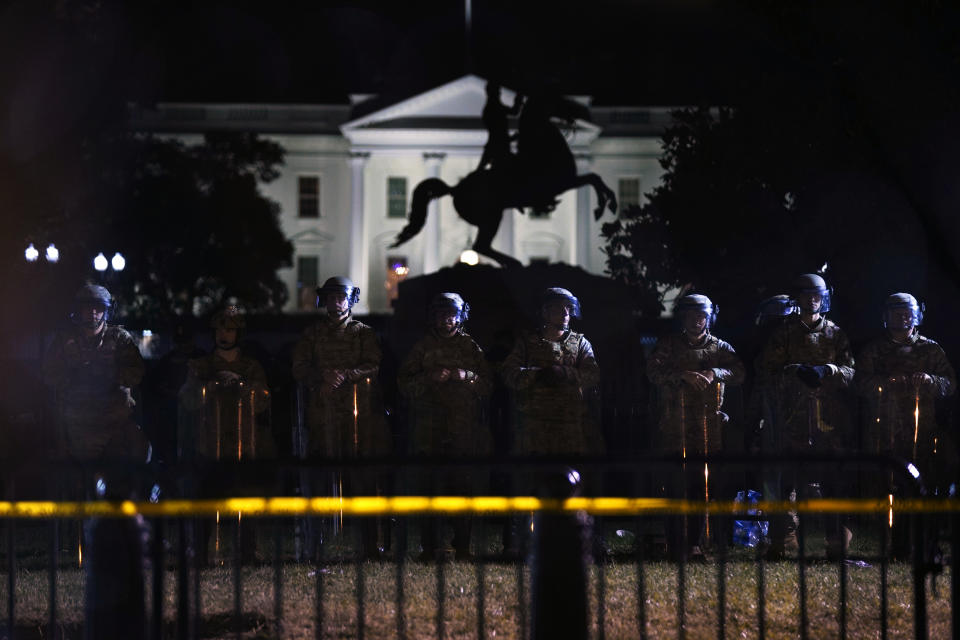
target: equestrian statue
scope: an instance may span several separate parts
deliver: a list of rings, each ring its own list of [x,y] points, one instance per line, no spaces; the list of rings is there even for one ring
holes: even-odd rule
[[[452,195],[455,209],[462,219],[479,228],[472,249],[506,267],[518,267],[522,264],[513,257],[493,249],[491,245],[501,222],[504,210],[531,208],[540,213],[549,213],[559,204],[558,196],[568,190],[590,184],[597,193],[597,205],[594,214],[598,220],[607,208],[614,213],[617,207],[615,194],[595,172],[577,176],[575,161],[563,133],[552,119],[557,118],[572,127],[575,120],[587,116],[586,109],[573,101],[543,93],[532,95],[522,102],[519,97],[509,109],[500,102],[500,85],[490,82],[487,86],[487,101],[481,116],[489,135],[479,166],[453,187],[438,178],[429,178],[419,183],[414,190],[408,223],[390,247],[397,247],[414,237],[424,227],[429,201],[447,195]],[[510,136],[507,117],[520,111],[517,134]],[[515,138],[517,149],[515,154],[510,147]]]

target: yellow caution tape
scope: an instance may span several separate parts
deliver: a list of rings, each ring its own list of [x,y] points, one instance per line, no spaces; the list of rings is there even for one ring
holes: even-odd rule
[[[748,505],[730,501],[701,501],[659,498],[579,497],[564,500],[529,497],[480,496],[476,497],[452,496],[356,496],[340,497],[241,497],[213,500],[166,500],[158,503],[125,501],[58,502],[50,501],[0,502],[0,518],[36,519],[98,517],[173,517],[213,515],[219,512],[237,512],[247,516],[345,515],[361,516],[432,514],[473,514],[488,515],[537,512],[562,513],[584,511],[594,515],[634,516],[707,513],[745,516],[748,508],[760,514],[799,513],[886,514],[893,513],[960,513],[960,501],[927,499],[894,499],[892,506],[889,499],[814,499],[795,502],[760,502]]]

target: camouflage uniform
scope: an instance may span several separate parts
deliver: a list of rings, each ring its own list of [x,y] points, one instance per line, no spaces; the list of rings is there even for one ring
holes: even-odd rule
[[[600,381],[599,368],[590,343],[582,334],[568,330],[559,341],[546,340],[539,332],[525,332],[517,341],[501,367],[505,384],[517,394],[518,416],[515,450],[523,454],[582,454],[600,452],[604,449],[602,434],[596,422],[589,413],[585,397],[597,387]],[[553,375],[551,368],[557,365],[562,368],[562,376]]]
[[[390,451],[390,437],[383,417],[376,379],[381,359],[381,352],[373,329],[349,316],[341,324],[327,316],[323,316],[319,322],[305,331],[293,351],[293,377],[307,387],[306,416],[308,442],[305,453],[309,456],[336,457],[349,457],[385,454]],[[346,371],[346,381],[330,393],[320,393],[318,388],[322,383],[323,369],[341,369]]]
[[[256,359],[241,354],[234,360],[225,360],[216,352],[188,361],[188,377],[180,393],[181,406],[188,412],[185,428],[201,427],[191,433],[183,433],[178,437],[180,457],[189,459],[195,455],[219,460],[276,457],[276,451],[268,419],[270,402],[266,376],[262,367]],[[228,382],[220,379],[225,371],[239,376],[239,382]]]
[[[441,336],[432,331],[415,345],[401,366],[398,377],[400,391],[409,399],[411,419],[411,452],[420,455],[477,456],[490,453],[491,439],[489,431],[481,421],[481,399],[489,394],[491,386],[489,369],[479,345],[466,333],[459,329],[455,335],[448,337]],[[432,378],[433,371],[442,368],[467,370],[474,375],[468,380],[449,380],[439,383]]]
[[[482,412],[483,397],[489,394],[491,383],[489,368],[480,348],[461,326],[469,311],[469,307],[458,294],[445,293],[437,296],[431,305],[431,312],[448,311],[448,319],[455,318],[456,325],[448,326],[453,335],[443,333],[448,327],[434,328],[415,345],[402,364],[398,376],[399,390],[409,401],[410,450],[412,454],[459,458],[489,454],[492,440]],[[473,468],[443,468],[413,479],[413,484],[423,495],[476,495],[484,474],[477,474]],[[424,557],[430,559],[436,551],[447,518],[427,517],[421,521],[420,538]],[[452,519],[454,534],[452,544],[460,558],[469,557],[472,521],[469,516]],[[438,380],[435,374],[444,369],[457,373],[444,380]],[[459,370],[463,371],[464,379],[460,379]]]
[[[94,459],[104,457],[131,457],[145,461],[147,456],[147,442],[132,418],[133,401],[130,396],[130,389],[138,385],[144,374],[144,363],[134,338],[120,326],[105,325],[100,333],[88,338],[79,327],[57,334],[43,359],[43,376],[47,384],[55,389],[63,453],[79,459]]]
[[[834,452],[852,443],[850,412],[843,393],[853,382],[854,362],[846,334],[831,321],[822,316],[811,326],[805,325],[797,315],[789,317],[775,329],[757,362],[759,382],[770,394],[771,419],[761,432],[762,447],[771,453],[815,451]],[[800,498],[834,497],[844,492],[842,486],[848,477],[822,465],[793,465],[788,474],[782,469],[768,469],[764,474],[763,497],[772,500],[784,500],[793,495]],[[771,559],[781,558],[785,549],[797,543],[793,532],[799,521],[795,515],[789,518],[776,516],[770,519]],[[828,556],[839,553],[853,534],[838,519],[815,517],[811,520],[824,528]],[[820,386],[811,388],[798,377],[796,365],[827,368],[832,374],[822,377]]]
[[[716,319],[718,309],[709,298],[700,294],[691,294],[682,297],[678,302],[676,311],[684,331],[660,339],[648,361],[647,376],[658,389],[660,417],[658,439],[660,448],[665,451],[681,453],[684,458],[689,454],[709,455],[722,449],[722,426],[727,418],[721,411],[726,384],[740,385],[745,377],[744,366],[732,347],[709,332]],[[726,495],[727,475],[715,472],[705,475],[703,465],[683,465],[679,468],[657,476],[668,497],[701,500]],[[698,556],[712,543],[711,524],[714,530],[726,530],[716,519],[699,516],[671,518],[666,523],[669,552],[675,560],[688,551]],[[703,376],[708,372],[714,377],[712,381],[703,380],[705,387],[701,390],[683,380],[686,371]]]
[[[721,432],[722,416],[720,412],[723,401],[726,384],[740,385],[745,377],[744,366],[731,345],[708,333],[695,344],[690,344],[684,334],[674,334],[659,340],[648,362],[647,374],[651,382],[657,386],[659,393],[660,418],[659,425],[659,445],[662,449],[702,454],[719,451],[722,447]],[[711,370],[715,376],[714,382],[701,391],[682,381],[681,374],[686,371],[702,371]]]
[[[936,472],[930,468],[934,461],[934,452],[949,453],[950,443],[943,440],[944,435],[936,422],[936,401],[953,394],[956,386],[955,373],[938,343],[914,331],[904,343],[896,342],[889,334],[869,342],[859,354],[855,381],[857,390],[869,404],[865,448],[872,453],[888,453],[915,462],[922,472]],[[915,373],[925,373],[933,377],[933,383],[915,386],[909,378]]]
[[[762,384],[768,385],[773,397],[774,413],[770,434],[764,441],[772,451],[805,451],[811,447],[825,451],[832,451],[850,442],[850,416],[840,393],[851,385],[854,375],[854,361],[846,334],[830,320],[822,316],[812,327],[807,327],[798,316],[790,316],[773,332],[757,363],[758,375],[762,377]],[[823,378],[821,387],[810,388],[796,376],[790,365],[827,366],[834,373]]]

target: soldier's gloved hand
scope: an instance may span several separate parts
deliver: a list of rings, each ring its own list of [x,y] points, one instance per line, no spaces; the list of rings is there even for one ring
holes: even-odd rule
[[[121,386],[120,389],[124,396],[124,400],[126,403],[127,408],[132,408],[136,406],[136,402],[133,398],[131,394],[131,390],[129,387]]]
[[[451,377],[458,381],[464,381],[470,378],[470,372],[466,370],[457,368],[459,369],[452,370]]]
[[[341,370],[329,369],[323,371],[323,379],[324,383],[333,389],[337,388],[345,381],[345,375]]]
[[[224,370],[217,372],[215,378],[217,382],[227,385],[236,384],[241,381],[241,376],[235,372]]]
[[[540,379],[547,383],[556,383],[565,379],[564,368],[556,364],[548,367],[543,367],[539,372]]]
[[[919,387],[933,384],[934,380],[930,375],[923,372],[917,372],[912,375],[911,380],[914,386]]]
[[[802,365],[796,369],[796,376],[806,385],[811,388],[817,388],[821,386],[823,377],[827,375],[829,368],[825,366],[814,366]]]
[[[698,372],[694,371],[684,371],[681,375],[682,380],[689,385],[700,391],[704,390],[707,386],[709,384],[705,376]]]

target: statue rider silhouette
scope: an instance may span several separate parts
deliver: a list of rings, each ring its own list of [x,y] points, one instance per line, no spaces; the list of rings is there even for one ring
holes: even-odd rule
[[[517,259],[494,249],[492,245],[505,211],[513,207],[521,211],[528,206],[545,213],[554,209],[560,193],[583,186],[591,186],[598,197],[593,216],[599,220],[605,210],[616,211],[616,195],[596,173],[577,174],[576,164],[564,133],[553,122],[554,117],[569,122],[589,118],[589,113],[582,105],[549,91],[533,92],[523,102],[518,98],[510,109],[500,102],[500,84],[487,83],[487,101],[482,113],[482,121],[490,133],[479,166],[453,186],[434,176],[421,181],[414,189],[408,222],[389,247],[400,246],[418,234],[425,225],[429,202],[450,194],[457,214],[465,221],[478,227],[473,249],[507,267],[522,266]],[[522,109],[517,126],[517,154],[511,152],[508,117]]]
[[[515,97],[512,107],[507,107],[500,101],[501,88],[500,84],[493,82],[487,82],[486,87],[487,100],[482,112],[482,121],[488,132],[488,139],[485,145],[478,167],[481,170],[488,167],[492,170],[508,167],[515,159],[511,151],[511,141],[515,136],[510,135],[509,131],[508,116],[518,116],[523,104],[523,97],[518,93]]]

